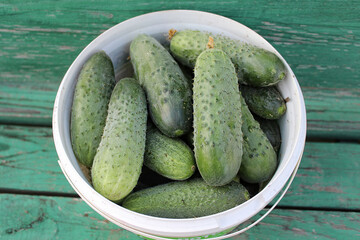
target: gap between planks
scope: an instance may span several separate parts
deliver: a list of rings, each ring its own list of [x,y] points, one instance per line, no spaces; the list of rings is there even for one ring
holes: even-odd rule
[[[16,189],[0,188],[0,194],[11,194],[26,195],[45,196],[61,197],[76,198],[80,198],[80,196],[78,194],[74,193],[54,192],[44,191],[40,191],[22,190]]]

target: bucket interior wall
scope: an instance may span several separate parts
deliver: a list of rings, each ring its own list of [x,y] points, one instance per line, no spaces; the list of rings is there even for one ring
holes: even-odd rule
[[[303,150],[306,126],[305,109],[301,92],[296,79],[288,65],[288,75],[278,86],[284,98],[291,99],[287,104],[287,112],[279,121],[282,138],[282,145],[279,155],[279,166],[277,171],[269,185],[273,184],[274,187],[269,187],[241,206],[213,216],[190,220],[159,219],[133,213],[107,200],[95,192],[80,168],[71,148],[70,133],[70,115],[73,95],[77,77],[85,61],[94,53],[103,49],[111,58],[115,67],[116,79],[132,76],[132,69],[128,59],[129,55],[129,47],[131,40],[141,33],[152,35],[164,44],[168,44],[167,35],[168,30],[173,29],[179,30],[186,29],[193,29],[211,32],[215,34],[222,34],[233,38],[242,40],[277,53],[274,48],[255,32],[232,20],[214,14],[192,11],[164,11],[145,15],[126,21],[105,32],[88,45],[69,68],[60,86],[54,108],[54,116],[53,121],[55,145],[63,168],[73,185],[82,198],[86,198],[86,202],[93,202],[92,207],[104,214],[101,215],[121,214],[114,217],[113,222],[117,222],[121,225],[127,225],[138,230],[162,236],[173,237],[188,237],[219,232],[239,224],[254,215],[270,202],[282,188],[291,174]],[[232,214],[238,214],[242,212],[248,214],[235,219]],[[249,210],[243,210],[239,208],[248,206]],[[147,222],[147,226],[142,226]]]

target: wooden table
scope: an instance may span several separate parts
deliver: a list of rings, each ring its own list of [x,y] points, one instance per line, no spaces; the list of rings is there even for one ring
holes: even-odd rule
[[[277,208],[257,226],[245,233],[231,239],[360,239],[360,88],[360,1],[315,1],[311,0],[297,1],[213,1],[154,1],[150,0],[122,1],[33,1],[5,0],[0,3],[0,215],[0,239],[141,239],[134,234],[119,228],[96,213],[78,197],[65,178],[58,165],[52,137],[51,120],[54,98],[60,83],[68,67],[84,47],[105,30],[122,21],[144,13],[169,9],[189,9],[206,11],[222,15],[242,23],[258,32],[278,50],[291,66],[298,79],[305,97],[308,121],[307,140],[303,159],[295,179],[288,192]]]

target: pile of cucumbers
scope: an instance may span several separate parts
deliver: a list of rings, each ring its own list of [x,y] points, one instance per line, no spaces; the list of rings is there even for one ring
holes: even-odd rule
[[[124,78],[116,83],[112,61],[103,50],[92,55],[84,65],[79,75],[75,90],[71,114],[71,140],[74,153],[78,161],[91,169],[91,179],[94,189],[108,199],[134,211],[153,216],[169,218],[188,218],[205,216],[227,210],[248,200],[252,195],[247,186],[264,186],[276,170],[278,162],[277,155],[281,142],[280,131],[276,121],[286,112],[286,103],[275,85],[286,77],[286,69],[282,61],[273,53],[246,43],[223,36],[194,30],[184,30],[175,33],[171,38],[169,50],[152,37],[141,33],[130,44],[130,57],[134,72],[134,78]]]

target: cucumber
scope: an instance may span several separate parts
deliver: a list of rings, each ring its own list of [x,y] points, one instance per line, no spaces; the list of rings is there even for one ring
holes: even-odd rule
[[[157,128],[151,125],[148,125],[146,140],[146,148],[144,158],[144,165],[159,174],[170,179],[175,180],[183,180],[187,179],[192,176],[196,168],[194,156],[192,151],[182,140],[168,137],[160,132]]]
[[[71,113],[71,125],[70,130],[72,147],[75,155],[78,161],[88,167],[92,166],[93,160],[96,153],[96,150],[100,142],[107,114],[107,109],[111,94],[115,84],[114,68],[110,58],[109,58],[104,51],[100,51],[90,57],[81,69],[75,89]]]
[[[241,166],[239,172],[240,178],[249,183],[259,183],[268,180],[272,176],[276,169],[277,165],[277,156],[270,142],[263,131],[262,131],[258,122],[254,118],[247,106],[245,100],[241,95],[242,111],[242,117],[243,121],[242,130],[244,137],[244,141],[243,146],[244,152]]]
[[[176,33],[172,38],[170,44],[170,50],[172,54],[178,61],[187,66],[194,67],[197,58],[207,47],[210,36],[213,37],[214,43],[214,48],[223,50],[231,59],[235,67],[240,84],[241,83],[257,87],[273,85],[285,78],[286,73],[286,69],[281,59],[271,52],[238,40],[231,39],[231,38],[219,35],[215,35],[211,33],[191,30],[183,30]]]
[[[277,122],[278,121],[272,120],[263,119],[259,117],[256,118],[256,119],[259,123],[261,128],[266,135],[273,147],[276,152],[278,152],[281,146],[281,135],[280,128]]]
[[[142,190],[132,193],[124,199],[122,206],[130,210],[147,215],[166,218],[189,218],[206,216],[227,210],[241,204],[249,199],[249,193],[241,184],[234,181],[227,185],[218,187],[209,186],[200,178],[190,180],[173,182]]]
[[[153,122],[164,134],[170,137],[177,137],[187,133],[190,129],[192,121],[192,99],[191,86],[181,70],[179,66],[166,49],[155,39],[145,34],[141,34],[134,39],[130,46],[130,55],[136,78],[137,78],[144,89],[146,93],[149,106],[149,112]]]
[[[92,181],[95,190],[105,197],[114,202],[118,202],[130,193],[137,183],[143,163],[145,149],[146,133],[147,111],[145,93],[135,79],[125,78],[119,81],[116,85],[111,96],[104,132],[93,163],[92,170]]]
[[[243,138],[242,133],[240,94],[234,67],[229,57],[223,51],[216,49],[209,49],[200,54],[196,62],[194,84],[193,88],[194,114],[194,148],[196,163],[202,177],[209,185],[216,186],[224,185],[230,182],[236,175],[240,167],[243,152],[242,147]]]
[[[274,87],[270,87],[258,88],[242,85],[240,88],[244,98],[250,110],[257,115],[263,118],[268,119],[275,120],[273,119],[278,119],[285,114],[286,110],[286,105],[285,101],[278,90]]]

